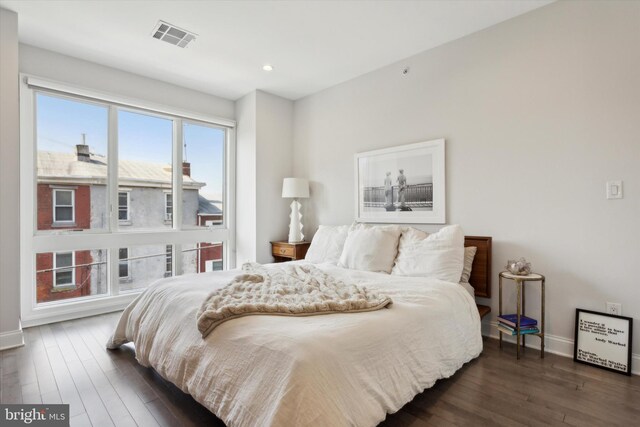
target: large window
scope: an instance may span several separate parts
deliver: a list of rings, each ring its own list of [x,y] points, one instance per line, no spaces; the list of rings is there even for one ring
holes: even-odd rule
[[[235,264],[226,258],[233,236],[229,220],[232,206],[229,197],[233,190],[233,122],[203,118],[161,107],[125,100],[33,79],[27,77],[21,100],[26,123],[23,129],[21,189],[26,195],[21,202],[22,212],[34,212],[33,222],[25,221],[24,230],[22,284],[25,297],[22,308],[24,324],[39,324],[50,316],[70,311],[69,301],[84,312],[105,307],[123,306],[153,281],[166,276],[217,270]]]

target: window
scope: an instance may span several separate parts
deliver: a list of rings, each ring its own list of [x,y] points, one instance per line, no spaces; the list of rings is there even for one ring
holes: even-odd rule
[[[75,219],[74,208],[74,204],[75,194],[74,190],[54,189],[53,192],[53,223],[73,223]]]
[[[222,270],[223,268],[223,264],[222,260],[206,260],[205,263],[205,272],[209,272]]]
[[[174,121],[169,118],[130,109],[120,109],[117,113],[118,120],[117,133],[118,161],[119,165],[118,184],[120,193],[127,187],[135,188],[136,215],[127,228],[133,230],[148,230],[172,228],[172,215],[167,216],[166,201],[161,198],[164,192],[173,188],[173,159]]]
[[[84,99],[74,98],[60,94],[35,92],[35,134],[30,135],[35,141],[24,141],[35,146],[35,176],[28,180],[36,191],[35,198],[36,206],[31,209],[39,213],[36,223],[39,231],[73,227],[74,230],[95,229],[104,230],[108,228],[109,218],[107,192],[107,172],[110,165],[107,157],[108,119],[109,110],[106,106]],[[52,218],[48,217],[51,211]]]
[[[20,206],[22,212],[33,213],[32,220],[21,221],[22,235],[27,237],[21,248],[22,323],[27,327],[47,322],[61,315],[67,316],[75,310],[95,314],[102,310],[124,307],[142,290],[155,280],[171,275],[205,271],[207,261],[216,260],[216,268],[234,267],[234,260],[227,260],[221,245],[231,243],[235,235],[227,218],[234,218],[228,198],[234,195],[234,122],[176,111],[169,108],[72,87],[27,76],[21,80],[22,125],[21,144]],[[195,248],[203,242],[216,242],[220,249],[207,249],[205,257]]]
[[[172,245],[166,245],[165,264],[165,276],[171,276],[173,272],[173,262]]]
[[[118,217],[119,221],[125,222],[130,220],[129,208],[130,204],[130,192],[118,192]]]
[[[224,205],[223,201],[225,168],[224,164],[225,154],[225,133],[222,129],[202,124],[185,121],[183,125],[183,178],[182,201],[183,208],[182,223],[184,227],[201,227],[216,226],[223,223],[223,213]]]
[[[130,269],[129,252],[128,248],[119,248],[119,257],[118,274],[120,279],[128,279],[130,275]]]
[[[172,221],[173,213],[173,203],[172,194],[170,193],[165,193],[165,221]]]
[[[75,277],[74,258],[74,252],[60,252],[54,254],[53,273],[54,271],[54,286],[56,287],[75,286]],[[63,268],[65,267],[71,267],[69,268]]]

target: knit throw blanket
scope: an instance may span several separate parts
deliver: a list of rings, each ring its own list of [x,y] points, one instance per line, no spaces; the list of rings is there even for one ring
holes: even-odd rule
[[[226,286],[213,292],[207,297],[197,313],[197,326],[204,338],[223,322],[236,318],[249,315],[268,315],[305,316],[336,313],[348,313],[379,310],[393,303],[389,297],[370,292],[364,287],[353,284],[347,284],[309,264],[298,264],[266,267],[255,263],[246,263],[242,266],[243,274],[238,275]]]

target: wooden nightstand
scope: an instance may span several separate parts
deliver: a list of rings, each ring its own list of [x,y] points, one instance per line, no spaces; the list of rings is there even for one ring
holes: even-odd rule
[[[272,254],[276,262],[280,262],[304,259],[311,242],[289,243],[285,241],[276,241],[271,243],[272,247]]]

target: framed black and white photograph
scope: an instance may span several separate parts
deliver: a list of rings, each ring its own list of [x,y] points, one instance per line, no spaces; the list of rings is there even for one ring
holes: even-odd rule
[[[356,210],[356,222],[390,223],[410,223],[441,224],[445,222],[445,139],[439,139],[355,154]]]
[[[632,318],[581,309],[576,309],[575,330],[574,361],[594,366],[611,371],[631,375],[632,349]]]

